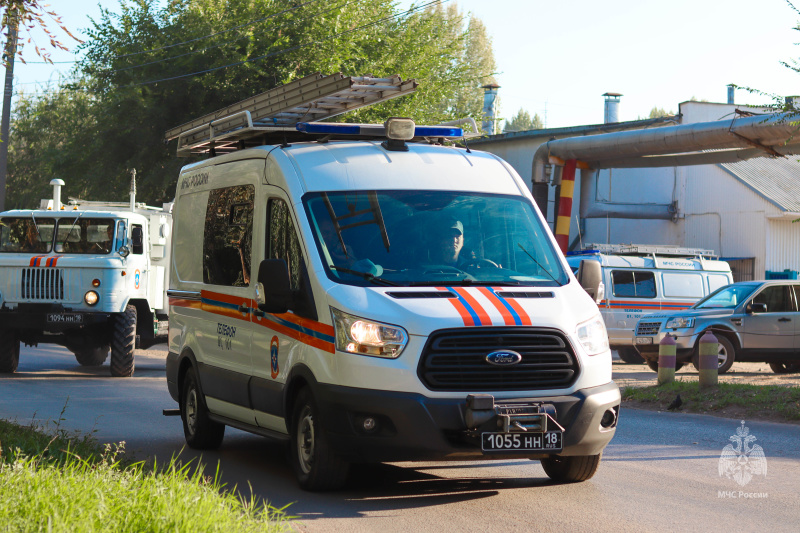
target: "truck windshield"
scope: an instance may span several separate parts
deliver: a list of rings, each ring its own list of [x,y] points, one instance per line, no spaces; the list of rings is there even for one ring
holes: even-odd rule
[[[30,217],[2,217],[0,221],[0,252],[9,253],[48,253],[52,250],[53,232],[55,225],[55,218],[38,218],[34,219]]]
[[[114,247],[114,239],[115,219],[107,218],[86,218],[78,217],[73,219],[62,218],[58,220],[55,248],[55,253],[74,254],[109,254]]]
[[[559,286],[568,282],[568,276],[552,244],[531,203],[523,197],[444,191],[355,191],[306,194],[303,200],[318,249],[330,279],[347,284],[364,286],[369,284],[406,286],[427,285],[506,285]]]
[[[738,305],[746,300],[755,291],[759,284],[755,283],[744,283],[728,285],[719,289],[697,303],[692,307],[697,309],[716,308],[734,308]]]

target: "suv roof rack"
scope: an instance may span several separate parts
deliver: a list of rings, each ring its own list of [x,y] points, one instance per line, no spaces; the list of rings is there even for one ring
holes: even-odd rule
[[[341,72],[326,76],[316,73],[285,85],[270,90],[191,121],[166,132],[165,141],[178,138],[177,156],[201,153],[215,154],[234,151],[242,148],[264,144],[270,136],[283,139],[290,134],[297,135],[297,124],[303,122],[315,122],[366,106],[385,101],[414,92],[419,84],[414,79],[405,81],[396,75],[384,78],[344,76]]]
[[[696,248],[690,248],[667,245],[616,244],[586,243],[583,250],[570,253],[575,255],[597,253],[607,253],[625,255],[643,255],[696,256],[707,258],[716,258],[719,256],[712,250]]]

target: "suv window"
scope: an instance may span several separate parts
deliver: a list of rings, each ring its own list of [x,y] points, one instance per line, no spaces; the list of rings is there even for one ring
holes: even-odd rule
[[[610,274],[612,275],[613,295],[615,296],[645,298],[656,298],[655,278],[654,273],[643,271],[633,271],[615,270]]]
[[[205,283],[228,286],[248,286],[250,282],[252,239],[253,207],[255,192],[253,185],[245,185],[212,190],[208,198],[204,230],[203,247],[203,279]]]
[[[790,296],[790,286],[786,285],[768,286],[755,296],[752,301],[754,303],[761,303],[766,304],[767,312],[789,312],[793,311],[793,303]]]

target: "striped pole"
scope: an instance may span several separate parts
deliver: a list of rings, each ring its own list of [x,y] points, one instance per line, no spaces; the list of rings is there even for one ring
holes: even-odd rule
[[[699,382],[700,388],[716,387],[718,383],[718,371],[719,363],[718,359],[719,349],[718,339],[713,334],[710,330],[701,337],[698,350]]]
[[[659,345],[658,368],[658,385],[669,383],[674,381],[676,365],[676,341],[672,336],[666,335],[661,341]]]
[[[574,189],[575,174],[577,163],[575,159],[566,160],[563,171],[560,188],[560,196],[558,206],[558,215],[556,225],[555,238],[563,254],[567,252],[569,244],[570,222],[572,214],[572,208]]]

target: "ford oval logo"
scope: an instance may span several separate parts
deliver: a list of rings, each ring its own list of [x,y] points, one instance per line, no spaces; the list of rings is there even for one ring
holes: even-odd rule
[[[486,356],[486,361],[492,365],[501,366],[507,366],[519,363],[523,359],[520,353],[508,350],[503,350],[490,353]]]

